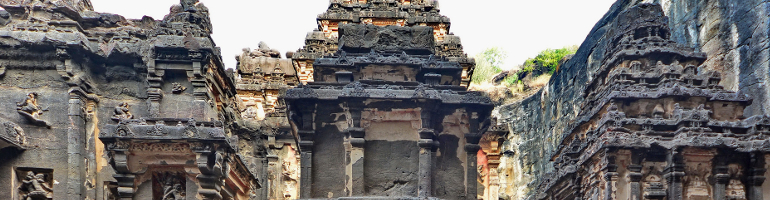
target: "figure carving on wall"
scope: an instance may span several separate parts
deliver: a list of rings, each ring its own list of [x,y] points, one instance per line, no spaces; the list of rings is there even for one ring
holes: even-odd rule
[[[35,124],[48,126],[47,122],[44,121],[39,118],[43,113],[47,109],[43,109],[37,102],[37,98],[39,97],[39,93],[33,92],[32,93],[28,93],[25,100],[17,103],[17,111],[23,116],[29,120],[35,123]]]
[[[185,91],[186,91],[187,88],[183,86],[179,83],[172,83],[173,88],[172,89],[172,93],[177,94],[179,94]]]
[[[24,132],[23,129],[14,123],[10,122],[4,122],[3,125],[5,129],[7,135],[11,138],[16,139],[14,140],[20,144],[25,144],[26,142],[26,137]]]
[[[297,193],[297,187],[296,189],[298,178],[299,180],[299,175],[296,169],[298,167],[293,163],[289,161],[285,160],[282,163],[282,171],[284,187],[283,196],[287,198],[294,197],[291,195]]]
[[[133,116],[130,111],[130,107],[128,103],[124,102],[123,102],[116,106],[115,108],[113,117],[110,119],[116,120],[129,119],[133,119]]]
[[[50,185],[45,179],[45,174],[41,173],[35,173],[31,171],[28,171],[19,188],[20,194],[22,200],[45,200],[52,199],[51,195],[53,190]]]

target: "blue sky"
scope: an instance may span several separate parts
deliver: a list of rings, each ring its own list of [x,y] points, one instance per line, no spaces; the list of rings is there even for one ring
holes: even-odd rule
[[[451,18],[452,22],[450,31],[462,38],[464,47],[467,53],[472,56],[489,47],[501,47],[509,53],[505,66],[510,67],[519,65],[527,58],[536,56],[540,50],[580,44],[594,25],[616,0],[475,0],[471,1],[453,0],[440,0],[441,13]],[[205,0],[201,0],[210,10],[214,31],[213,37],[218,46],[222,48],[225,65],[229,68],[235,68],[235,55],[240,53],[243,47],[256,48],[259,41],[264,41],[270,46],[282,52],[295,51],[303,46],[306,33],[317,27],[315,20],[317,15],[325,11],[328,4],[327,0]],[[123,15],[127,18],[138,19],[145,15],[161,20],[172,5],[180,0],[133,0],[129,2],[110,0],[91,0],[96,11]]]

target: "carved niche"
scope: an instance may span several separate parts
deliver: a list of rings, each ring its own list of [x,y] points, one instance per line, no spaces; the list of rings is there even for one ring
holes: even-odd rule
[[[19,168],[16,170],[16,174],[18,182],[17,194],[18,200],[51,200],[53,193],[53,170],[49,169],[25,168]]]

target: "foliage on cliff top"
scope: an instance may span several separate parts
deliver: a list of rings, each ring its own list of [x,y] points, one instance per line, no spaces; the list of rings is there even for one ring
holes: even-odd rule
[[[507,57],[507,52],[501,48],[497,47],[493,47],[487,49],[480,53],[475,56],[476,61],[476,65],[471,81],[473,83],[479,84],[483,82],[488,81],[496,74],[501,72],[504,61]]]
[[[519,68],[521,69],[518,74],[526,73],[545,74],[552,74],[558,70],[559,61],[561,61],[565,56],[576,53],[578,46],[574,45],[556,49],[547,49],[542,51],[534,58],[527,59],[524,64]]]
[[[560,49],[547,49],[540,52],[536,57],[528,59],[516,69],[509,71],[502,71],[503,61],[507,56],[505,51],[497,47],[487,49],[483,52],[476,55],[476,66],[469,89],[476,91],[482,91],[486,93],[498,104],[504,104],[523,99],[533,94],[548,83],[552,74],[558,71],[559,64],[567,55],[574,54],[579,46],[568,46]]]

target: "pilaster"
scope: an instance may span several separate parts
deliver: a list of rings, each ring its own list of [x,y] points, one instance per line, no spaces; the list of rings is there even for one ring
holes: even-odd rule
[[[480,134],[470,133],[472,134],[466,134],[465,137],[466,139],[465,150],[467,154],[466,159],[466,199],[472,200],[476,200],[478,191],[477,190],[477,184],[478,174],[477,167],[478,163],[477,158],[477,154],[481,147],[478,144],[481,138]],[[475,124],[473,118],[471,120],[471,124]],[[479,120],[475,120],[476,122]]]
[[[683,200],[683,188],[682,179],[685,175],[684,169],[685,165],[680,150],[670,150],[667,155],[667,161],[668,165],[664,171],[664,178],[668,185],[668,200]]]
[[[363,159],[364,161],[365,133],[364,128],[349,128],[345,131],[346,139],[345,137],[346,155],[346,176],[347,174],[346,186],[349,196],[360,196],[365,194],[364,187],[364,166]]]
[[[748,200],[763,200],[763,193],[762,186],[766,179],[765,174],[767,170],[765,167],[765,158],[764,153],[760,153],[751,153],[750,171],[749,176],[747,179],[749,188],[748,189]]]

